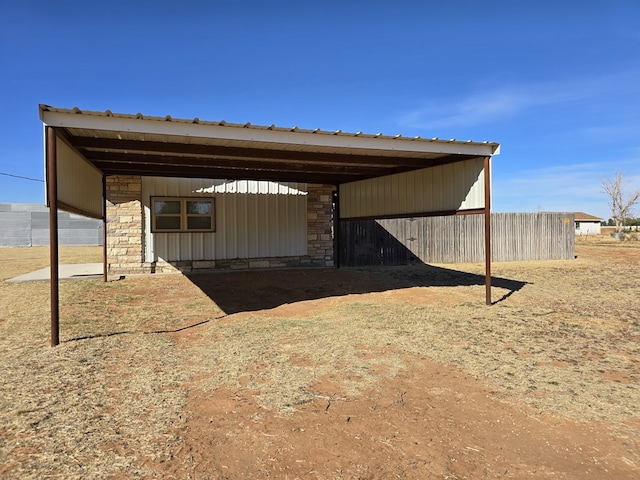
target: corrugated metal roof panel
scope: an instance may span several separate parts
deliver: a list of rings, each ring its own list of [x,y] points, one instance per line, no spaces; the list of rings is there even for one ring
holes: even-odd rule
[[[413,141],[433,143],[462,143],[480,145],[490,145],[498,147],[498,143],[485,141],[481,142],[469,140],[462,142],[453,138],[449,140],[442,140],[437,137],[429,138],[423,138],[419,136],[411,137],[404,137],[400,134],[392,135],[386,135],[381,133],[373,134],[368,134],[361,132],[350,133],[340,130],[332,131],[328,131],[317,128],[315,129],[303,129],[296,126],[292,127],[282,127],[272,124],[268,126],[254,125],[249,122],[243,124],[229,123],[224,120],[216,121],[206,121],[202,120],[197,117],[193,119],[183,119],[173,118],[170,114],[164,117],[150,116],[146,116],[141,113],[133,114],[113,113],[110,109],[103,112],[81,110],[77,107],[70,109],[66,109],[58,108],[46,105],[40,105],[41,112],[72,113],[89,116],[122,118],[125,119],[136,119],[148,121],[167,122],[220,126],[232,128],[246,128],[256,130],[264,130],[299,133],[310,133],[322,135],[335,135],[353,137],[375,138],[380,139],[400,139],[409,141]]]
[[[224,121],[206,122],[199,119],[189,120],[176,119],[168,115],[164,117],[148,117],[141,114],[115,114],[111,111],[101,112],[61,109],[40,105],[40,115],[45,125],[53,127],[90,163],[105,175],[126,175],[263,180],[332,184],[341,184],[371,178],[375,178],[498,154],[499,144],[486,142],[459,142],[451,140],[412,138],[379,134],[347,133],[340,131],[307,130],[296,127],[260,126],[249,124],[234,124]]]

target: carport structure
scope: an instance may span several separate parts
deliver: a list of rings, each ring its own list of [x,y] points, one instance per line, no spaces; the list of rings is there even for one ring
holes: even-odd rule
[[[484,214],[486,281],[486,303],[491,305],[490,174],[490,159],[500,151],[498,143],[448,140],[315,130],[202,121],[197,118],[190,120],[122,114],[64,109],[40,105],[40,116],[45,128],[46,202],[50,208],[51,274],[51,345],[59,344],[58,209],[106,221],[106,177],[117,175],[133,175],[143,177],[169,177],[237,180],[268,180],[278,182],[300,182],[335,186],[338,206],[334,219],[334,229],[339,228],[339,221],[443,215]],[[107,228],[104,228],[104,279],[107,280]]]

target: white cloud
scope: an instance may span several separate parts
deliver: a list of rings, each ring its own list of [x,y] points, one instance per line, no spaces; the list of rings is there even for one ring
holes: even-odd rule
[[[628,83],[620,83],[620,76],[611,75],[587,80],[576,80],[516,85],[505,85],[497,88],[474,92],[462,98],[452,97],[426,101],[416,108],[401,115],[400,122],[404,127],[427,129],[474,126],[500,119],[510,118],[537,108],[558,105],[588,99],[597,100],[606,94],[619,95]]]
[[[638,138],[638,132],[640,132],[640,125],[635,124],[621,123],[623,124],[594,126],[589,127],[575,131],[575,136],[578,136],[591,139],[595,137],[603,139],[609,142],[613,140],[632,138]],[[573,135],[573,132],[564,132],[565,135]]]

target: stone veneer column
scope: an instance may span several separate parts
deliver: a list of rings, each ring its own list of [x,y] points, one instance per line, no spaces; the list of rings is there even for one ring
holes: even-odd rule
[[[107,252],[108,274],[113,275],[122,274],[145,273],[150,269],[143,267],[143,220],[142,215],[143,209],[141,199],[141,176],[127,176],[122,175],[106,177]]]
[[[332,203],[332,193],[336,188],[331,185],[320,185],[308,184],[307,209],[307,232],[308,236],[307,245],[307,254],[309,257],[312,265],[333,266],[334,264],[333,220]]]

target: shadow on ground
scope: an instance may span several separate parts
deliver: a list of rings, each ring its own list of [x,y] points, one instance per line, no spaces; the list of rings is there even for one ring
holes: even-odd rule
[[[227,314],[275,308],[281,305],[330,297],[378,292],[415,287],[447,287],[485,285],[485,276],[422,264],[418,265],[391,267],[293,269],[285,270],[228,272],[208,274],[193,274],[188,276],[189,280],[201,290]],[[521,289],[526,283],[521,281],[492,277],[492,286],[508,290],[508,293],[493,302],[499,302]],[[483,303],[485,297],[469,299]]]
[[[245,271],[236,272],[230,271],[186,275],[188,279],[203,292],[224,312],[223,316],[241,312],[265,310],[304,301],[358,294],[363,294],[418,287],[438,287],[485,286],[485,276],[444,268],[421,264],[422,265],[349,268],[321,268]],[[78,337],[67,340],[72,342],[94,338],[140,333],[145,334],[174,333],[208,323],[211,319],[171,329],[140,331],[126,330]],[[496,277],[492,277],[492,286],[508,292],[496,299],[498,293],[494,291],[494,304],[502,301],[521,289],[527,282]],[[484,305],[484,296],[470,297],[469,301]]]

